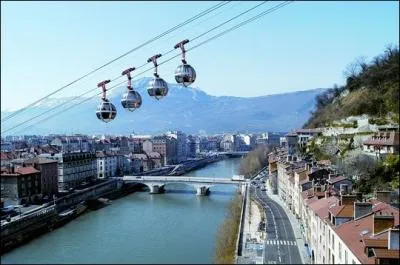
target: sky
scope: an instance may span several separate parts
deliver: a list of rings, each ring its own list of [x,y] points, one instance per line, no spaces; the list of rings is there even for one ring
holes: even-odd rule
[[[187,60],[197,71],[197,79],[192,86],[203,90],[210,95],[250,97],[318,88],[326,88],[336,84],[344,84],[344,69],[358,57],[364,56],[369,60],[383,52],[387,44],[399,45],[399,5],[398,1],[376,2],[320,2],[308,1],[293,3],[188,52]],[[1,110],[14,110],[25,106],[57,89],[206,9],[219,3],[210,1],[178,2],[105,2],[45,1],[41,2],[1,1]],[[184,39],[191,39],[220,23],[261,2],[234,1],[217,10],[128,55],[52,97],[74,96],[95,88],[97,83],[103,80],[118,77],[125,68],[142,66],[150,56],[171,50],[176,43]],[[187,44],[188,49],[206,39],[281,2],[271,1],[199,39]],[[175,83],[174,70],[180,63],[180,59],[176,58],[159,67],[159,75],[168,82]],[[159,63],[177,53],[177,51],[159,59]],[[150,71],[136,78],[152,75]]]

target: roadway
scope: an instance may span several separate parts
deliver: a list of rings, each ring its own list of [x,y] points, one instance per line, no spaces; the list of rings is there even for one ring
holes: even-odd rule
[[[302,264],[302,260],[299,251],[299,247],[296,242],[296,238],[289,219],[286,213],[282,207],[274,201],[266,194],[264,185],[261,181],[265,181],[266,177],[264,177],[259,180],[253,180],[250,186],[250,195],[259,202],[264,209],[266,220],[266,225],[265,230],[267,234],[264,244],[264,264]]]
[[[189,183],[212,184],[237,184],[246,183],[246,180],[232,180],[232,178],[216,177],[218,178],[208,177],[184,177],[164,176],[123,176],[125,177],[121,178],[124,182],[143,182],[141,183],[150,182],[159,182],[163,183],[167,182],[171,183],[172,182],[180,182],[178,183],[185,182]]]

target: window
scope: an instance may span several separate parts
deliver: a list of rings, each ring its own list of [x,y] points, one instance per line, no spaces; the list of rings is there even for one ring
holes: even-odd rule
[[[339,241],[339,261],[340,261],[342,256],[341,253],[341,244]]]
[[[347,250],[345,250],[344,254],[345,252],[345,259],[344,263],[347,264],[348,264],[348,259]]]

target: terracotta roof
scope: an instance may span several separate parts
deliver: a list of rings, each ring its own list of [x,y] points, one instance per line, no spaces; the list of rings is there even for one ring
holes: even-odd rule
[[[338,198],[334,197],[330,197],[326,198],[323,198],[311,204],[310,205],[310,206],[314,213],[315,213],[322,219],[326,219],[324,218],[328,216],[328,211],[330,206],[338,203],[339,202]]]
[[[374,258],[370,258],[365,254],[364,249],[364,245],[361,240],[364,237],[372,233],[373,225],[373,216],[372,214],[365,217],[361,218],[357,220],[353,220],[340,225],[335,228],[334,229],[339,237],[341,238],[343,242],[359,260],[363,264],[374,264]]]
[[[393,215],[394,217],[394,221],[395,225],[399,225],[400,220],[399,219],[399,209],[392,206],[386,203],[378,201],[379,200],[370,200],[371,203],[373,203],[372,210],[373,213],[376,213],[380,215],[387,215],[385,216]]]
[[[35,169],[35,168],[28,166],[30,167],[20,167],[16,169],[15,168],[15,172],[20,174],[23,175],[38,173],[41,171]]]
[[[374,252],[376,257],[379,258],[397,259],[399,259],[400,258],[400,254],[399,250],[394,250],[384,249],[374,248]]]
[[[374,264],[375,262],[374,257],[367,257],[364,251],[365,247],[364,240],[367,239],[379,238],[380,239],[387,239],[388,232],[380,233],[374,236],[372,233],[374,222],[374,214],[372,213],[358,219],[347,222],[338,226],[334,229],[338,235],[352,252],[360,261],[363,264]],[[394,224],[395,226],[399,224],[398,217]],[[397,216],[398,214],[398,208],[397,211]]]
[[[376,132],[371,138],[366,140],[363,144],[368,145],[388,146],[400,145],[399,144],[399,133],[397,132]]]
[[[313,203],[314,203],[314,202],[319,200],[318,197],[314,196],[311,197],[306,199],[305,202],[308,206],[309,205]]]

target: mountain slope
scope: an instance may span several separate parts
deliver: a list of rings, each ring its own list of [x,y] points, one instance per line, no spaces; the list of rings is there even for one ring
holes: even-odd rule
[[[369,65],[363,61],[359,61],[353,64],[347,71],[347,76],[346,85],[327,90],[316,98],[316,109],[304,126],[304,127],[311,128],[331,125],[333,121],[352,116],[357,116],[365,114],[369,115],[370,121],[379,124],[383,124],[393,122],[399,124],[399,118],[398,112],[399,106],[399,71],[399,47],[387,47],[384,53],[375,57]]]
[[[28,134],[73,133],[119,133],[123,134],[135,132],[140,133],[156,133],[171,129],[179,129],[189,133],[197,133],[200,129],[210,133],[236,131],[287,131],[293,128],[301,126],[307,119],[313,107],[315,96],[321,93],[325,89],[318,89],[289,93],[249,98],[231,97],[226,96],[220,97],[208,95],[204,91],[194,88],[187,88],[174,84],[169,84],[169,92],[167,96],[159,101],[153,99],[148,96],[146,87],[150,78],[143,78],[133,83],[135,88],[141,94],[143,102],[141,108],[133,112],[126,111],[121,107],[120,99],[126,87],[118,87],[108,93],[110,101],[117,107],[117,116],[115,120],[106,124],[98,120],[95,115],[96,108],[100,101],[99,98],[92,99],[56,117],[35,126],[23,133]],[[68,99],[49,99],[19,115],[4,124],[4,130],[46,110],[55,104],[60,104]],[[9,134],[15,134],[26,126],[22,126],[17,129],[10,131]],[[11,114],[2,112],[2,117]]]

